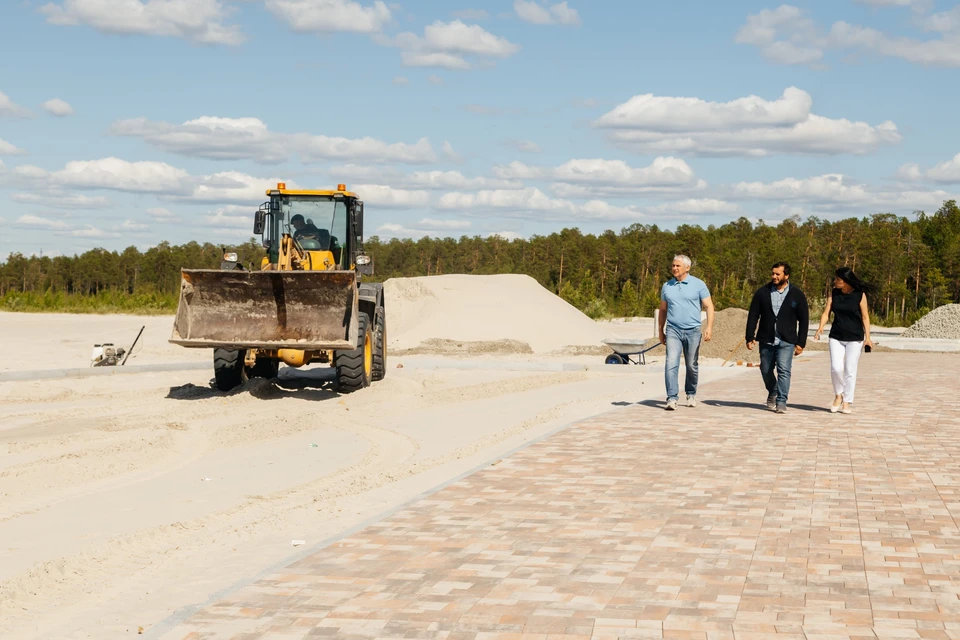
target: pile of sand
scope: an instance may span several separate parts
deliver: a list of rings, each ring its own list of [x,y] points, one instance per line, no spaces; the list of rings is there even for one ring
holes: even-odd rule
[[[744,341],[748,312],[742,309],[734,308],[729,308],[716,312],[713,328],[712,340],[701,344],[700,357],[705,358],[718,358],[725,359],[729,357],[731,361],[759,362],[759,356],[756,347],[751,351],[746,348]]]
[[[580,346],[602,347],[601,341],[609,332],[587,316],[528,276],[510,274],[481,276],[452,274],[438,276],[390,279],[385,282],[388,348],[391,352],[446,353],[527,353],[544,354]]]
[[[941,339],[960,339],[960,304],[948,304],[939,307],[927,314],[903,332],[901,337]]]

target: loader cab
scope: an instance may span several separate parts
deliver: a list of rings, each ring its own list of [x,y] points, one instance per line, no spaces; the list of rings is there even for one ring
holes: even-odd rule
[[[279,258],[280,242],[284,235],[290,235],[305,252],[330,252],[333,264],[327,267],[334,270],[354,270],[357,252],[362,250],[362,219],[363,203],[358,200],[357,195],[346,190],[344,185],[338,185],[337,191],[311,191],[287,190],[284,183],[279,183],[277,188],[265,192],[271,199],[260,207],[255,218],[254,233],[263,235],[263,244],[268,251],[268,259],[271,264],[276,264]]]

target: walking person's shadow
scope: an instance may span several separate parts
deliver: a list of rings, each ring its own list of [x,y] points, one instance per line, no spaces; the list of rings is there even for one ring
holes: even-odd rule
[[[734,408],[760,410],[766,412],[771,412],[764,403],[753,403],[737,401],[715,400],[700,400],[701,404],[715,407],[726,408]],[[665,401],[653,399],[647,399],[635,403],[627,401],[618,401],[610,404],[623,407],[628,406],[644,406],[663,410],[665,405]],[[812,412],[829,412],[828,408],[809,405],[799,404],[788,404],[788,409]]]
[[[762,403],[753,403],[737,401],[715,400],[704,400],[701,404],[712,406],[727,408],[739,408],[761,410],[767,412],[771,411]],[[788,410],[791,409],[802,411],[822,412],[829,412],[828,408],[809,405],[799,404],[788,404]]]

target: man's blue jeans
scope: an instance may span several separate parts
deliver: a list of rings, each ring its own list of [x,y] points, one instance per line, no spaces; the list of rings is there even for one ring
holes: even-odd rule
[[[665,380],[667,396],[667,400],[678,400],[679,392],[678,376],[679,372],[681,351],[686,365],[685,390],[687,395],[696,395],[698,380],[698,359],[701,340],[701,328],[687,329],[679,329],[669,324],[665,326],[666,350]]]
[[[759,348],[761,374],[768,393],[768,397],[776,395],[776,405],[786,405],[790,387],[792,364],[794,355],[795,345],[782,342],[778,346],[760,343]]]

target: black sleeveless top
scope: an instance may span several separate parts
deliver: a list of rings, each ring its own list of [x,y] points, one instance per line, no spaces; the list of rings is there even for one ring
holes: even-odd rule
[[[851,341],[855,342],[864,340],[865,334],[860,305],[864,292],[855,290],[845,295],[840,289],[836,288],[832,292],[832,304],[833,320],[829,337],[841,341]]]

